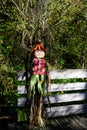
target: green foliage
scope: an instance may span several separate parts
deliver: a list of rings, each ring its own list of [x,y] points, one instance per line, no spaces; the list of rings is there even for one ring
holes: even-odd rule
[[[85,64],[84,67],[86,67],[87,56],[86,55],[87,48],[86,41],[86,27],[87,29],[86,20],[87,19],[86,12],[87,8],[86,4],[87,3],[80,0],[75,1],[69,0],[64,0],[60,1],[51,1],[49,8],[50,12],[50,18],[48,22],[50,23],[50,28],[51,28],[54,35],[54,38],[55,40],[53,45],[51,45],[51,48],[54,49],[54,50],[50,52],[55,54],[52,54],[52,59],[54,56],[54,60],[53,64],[59,65],[56,67],[59,68],[82,68],[83,66],[83,64]],[[82,53],[85,52],[85,55]],[[54,51],[55,49],[55,53]],[[58,58],[55,58],[56,57]]]
[[[23,122],[28,120],[28,118],[27,111],[29,110],[24,109],[20,110],[22,109],[18,110],[17,111],[18,118],[17,121],[19,122]]]
[[[87,79],[85,78],[81,78],[83,79],[79,78],[81,79],[77,78],[79,79],[73,78],[69,79],[56,79],[51,81],[51,83],[68,83],[81,82],[87,82]]]
[[[5,65],[1,66],[0,67],[0,103],[5,103],[9,105],[10,105],[14,104],[15,106],[16,101],[16,97],[15,99],[16,95],[16,74],[12,68],[8,67]]]

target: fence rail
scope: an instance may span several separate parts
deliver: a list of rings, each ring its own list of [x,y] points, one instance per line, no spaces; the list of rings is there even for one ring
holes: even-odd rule
[[[47,94],[49,95],[50,105],[48,99],[46,95],[43,97],[44,105],[45,106],[44,113],[45,116],[48,116],[48,118],[53,117],[64,116],[68,115],[77,114],[87,113],[87,70],[85,69],[68,69],[64,70],[54,70],[49,72],[51,80],[61,80],[62,78],[62,82],[56,81],[58,83],[51,83],[51,87],[48,88],[48,92]],[[25,84],[23,85],[18,85],[18,86],[17,90],[19,95],[25,95],[27,94],[27,90]],[[18,99],[18,106],[22,107],[26,105],[27,100],[26,97],[21,97],[19,98]],[[24,80],[25,80],[25,78],[22,80],[23,71],[18,74],[18,81],[20,82]],[[70,79],[79,79],[78,81],[76,80],[73,81],[69,83],[69,82],[64,83],[65,79],[72,80]]]

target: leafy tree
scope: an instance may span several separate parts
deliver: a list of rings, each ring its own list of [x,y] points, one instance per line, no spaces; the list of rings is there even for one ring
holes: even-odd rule
[[[1,0],[0,3],[0,86],[1,86],[0,90],[2,90],[0,94],[1,95],[8,95],[8,91],[10,96],[14,93],[14,89],[17,84],[16,85],[17,77],[17,72],[24,69],[25,66],[26,68],[25,61],[28,65],[26,66],[29,67],[31,54],[31,50],[33,46],[33,42],[37,39],[41,40],[46,48],[47,49],[46,58],[48,62],[51,69],[72,68],[86,68],[87,62],[87,43],[86,45],[87,37],[87,22],[86,24],[87,18],[87,5],[85,0],[32,0]],[[28,57],[28,61],[27,63],[26,60],[27,56]]]
[[[52,30],[54,36],[55,42],[56,43],[52,44],[52,60],[54,56],[54,60],[53,64],[58,65],[58,68],[86,68],[86,64],[87,58],[86,53],[87,49],[86,40],[86,34],[87,36],[86,29],[87,28],[86,21],[87,17],[86,12],[87,10],[86,1],[76,0],[67,0],[57,1],[52,0],[49,6],[50,16],[49,21],[51,30]],[[59,58],[56,58],[57,57]]]

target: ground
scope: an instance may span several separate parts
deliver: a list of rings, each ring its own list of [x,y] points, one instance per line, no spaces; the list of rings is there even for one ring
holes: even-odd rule
[[[75,116],[75,117],[61,118],[47,121],[46,124],[47,125],[43,128],[37,127],[35,127],[31,130],[87,130],[87,116],[83,117],[85,116]],[[24,123],[20,124],[19,125],[18,123],[17,128],[16,130],[30,130],[28,128],[28,124]],[[15,130],[14,124],[9,124],[9,130]],[[2,130],[1,128],[0,130]]]

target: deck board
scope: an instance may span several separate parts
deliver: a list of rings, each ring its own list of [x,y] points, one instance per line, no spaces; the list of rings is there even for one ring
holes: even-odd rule
[[[35,126],[33,129],[34,130],[87,130],[87,117],[83,115],[84,116],[76,116],[65,118],[61,118],[51,119],[47,121],[45,127],[44,128],[40,128]],[[19,124],[17,124],[17,130],[29,130],[29,124],[27,123],[23,123],[23,122]],[[12,124],[9,123],[8,125],[8,129],[10,130],[14,130],[15,128],[15,124],[13,123],[14,124],[10,123]],[[3,130],[1,128],[0,126],[0,130]]]

